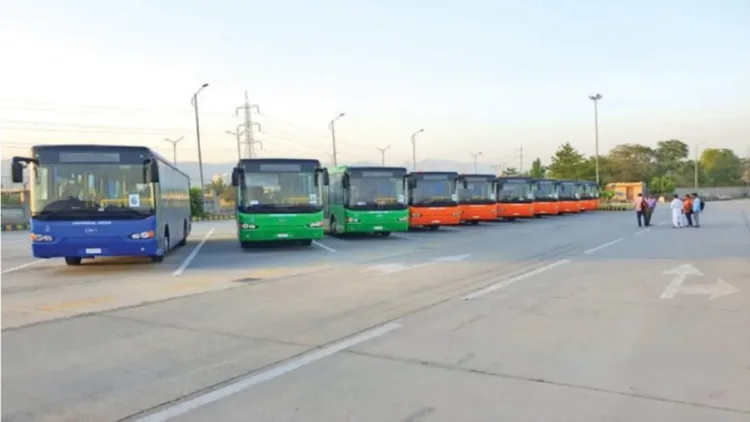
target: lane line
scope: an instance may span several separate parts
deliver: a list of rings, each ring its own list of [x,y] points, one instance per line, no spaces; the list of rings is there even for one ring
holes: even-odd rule
[[[638,231],[633,234],[633,236],[638,236],[651,230],[651,228],[646,228],[646,229]]]
[[[584,254],[590,254],[595,252],[623,241],[623,238],[619,238],[614,240],[598,246],[594,248],[589,249],[585,251],[584,250]]]
[[[24,268],[38,264],[45,261],[44,259],[39,259],[41,260],[37,260],[26,263],[9,269],[3,270],[0,274],[5,274],[13,272]]]
[[[173,272],[172,276],[178,276],[182,275],[192,261],[197,255],[200,250],[214,232],[214,228],[211,228],[206,234],[195,248],[191,252],[182,263],[178,269]]]
[[[313,245],[317,246],[326,250],[333,253],[337,252],[336,249],[333,248],[321,243],[317,241],[312,241]]]
[[[363,332],[357,335],[322,348],[304,354],[297,358],[275,367],[270,368],[248,376],[223,387],[206,393],[139,419],[135,422],[160,422],[168,420],[235,394],[254,386],[273,379],[317,361],[367,341],[384,335],[394,330],[401,328],[400,324],[390,323]]]
[[[463,297],[463,300],[471,300],[486,294],[506,287],[514,283],[542,273],[546,271],[571,262],[569,259],[563,259],[547,265],[511,278],[471,293],[470,293]]]
[[[664,221],[663,221],[659,223],[658,222],[658,226],[661,226],[666,225],[670,223],[670,220],[666,220]]]

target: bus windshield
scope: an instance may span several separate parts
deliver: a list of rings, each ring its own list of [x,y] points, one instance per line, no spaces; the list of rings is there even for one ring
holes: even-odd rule
[[[481,178],[473,178],[469,177],[466,179],[467,183],[466,188],[459,186],[459,201],[462,203],[471,203],[480,204],[485,203],[490,204],[495,202],[495,195],[493,191],[493,184],[492,180]]]
[[[369,171],[358,174],[354,172],[350,177],[350,183],[349,187],[350,195],[349,204],[351,208],[378,206],[398,205],[405,206],[404,180],[402,175],[396,177],[391,171],[382,173]]]
[[[558,189],[555,183],[548,181],[539,181],[536,186],[537,186],[536,190],[534,193],[535,198],[540,199],[557,199]]]
[[[315,183],[316,173],[312,172],[246,172],[239,200],[241,211],[248,212],[259,210],[277,210],[293,208],[320,208],[321,204],[318,195],[318,190]]]
[[[499,200],[504,201],[526,201],[531,200],[533,196],[532,191],[532,183],[529,181],[518,180],[518,181],[503,181],[499,193]]]
[[[141,164],[113,164],[109,163],[65,164],[41,164],[32,167],[30,208],[32,216],[39,219],[120,219],[143,218],[154,214],[154,204],[151,184],[144,181],[150,179],[147,167]]]
[[[417,178],[417,187],[412,192],[412,196],[411,200],[414,205],[440,205],[455,204],[457,200],[455,189],[456,183],[453,176],[449,175],[426,175]]]
[[[571,182],[562,182],[560,185],[560,189],[559,196],[562,198],[571,199],[576,198],[577,194],[575,183]]]

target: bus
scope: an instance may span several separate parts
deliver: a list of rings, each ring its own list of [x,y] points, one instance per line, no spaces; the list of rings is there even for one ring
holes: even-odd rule
[[[499,177],[496,182],[497,198],[497,216],[506,220],[513,221],[519,217],[535,217],[534,204],[534,190],[535,182],[533,178],[529,177],[515,176],[517,177]]]
[[[267,242],[289,242],[310,246],[313,241],[324,237],[323,220],[323,186],[328,184],[327,172],[318,159],[263,158],[241,159],[232,171],[232,185],[237,187],[237,212],[236,216],[238,239],[242,248],[247,248]]]
[[[557,215],[560,213],[559,204],[559,188],[560,182],[554,179],[536,179],[533,192],[533,200],[535,216],[552,215]]]
[[[14,183],[22,183],[24,166],[29,169],[32,254],[38,258],[52,258],[63,257],[68,265],[80,265],[83,259],[122,256],[150,257],[154,262],[161,262],[172,247],[185,245],[191,229],[190,178],[158,154],[145,147],[104,145],[38,145],[31,148],[31,157],[12,157],[12,179]]]
[[[329,170],[330,183],[324,196],[325,223],[327,231],[334,236],[344,235],[352,233],[373,234],[385,237],[394,232],[404,232],[408,230],[409,224],[408,208],[406,199],[407,169],[400,167],[370,167],[340,166]]]
[[[558,204],[560,213],[578,213],[581,211],[580,204],[580,193],[578,187],[578,182],[573,180],[560,180],[559,185]]]
[[[498,208],[497,210],[495,187],[495,175],[479,174],[460,175],[461,184],[458,188],[458,193],[459,207],[461,211],[461,221],[476,225],[481,221],[496,221]]]
[[[588,211],[594,211],[598,210],[600,201],[599,198],[599,189],[597,183],[592,181],[582,181],[581,183],[582,187],[581,206],[582,209]]]
[[[457,172],[416,172],[410,174],[408,183],[409,223],[409,227],[426,227],[432,230],[436,230],[442,225],[456,225],[460,224],[462,212],[459,206],[457,188],[461,179]]]

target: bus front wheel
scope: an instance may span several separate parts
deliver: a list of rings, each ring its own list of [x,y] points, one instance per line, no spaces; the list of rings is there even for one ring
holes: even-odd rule
[[[65,261],[67,265],[72,266],[74,266],[81,265],[82,259],[83,258],[77,257],[65,257]]]
[[[386,231],[378,233],[383,237],[387,237],[391,235],[391,232],[389,231]]]
[[[429,225],[431,226],[427,226],[429,230],[435,231],[433,230],[438,230],[440,226],[438,225]]]
[[[313,240],[311,239],[304,239],[300,241],[300,244],[304,246],[311,246],[313,242]]]

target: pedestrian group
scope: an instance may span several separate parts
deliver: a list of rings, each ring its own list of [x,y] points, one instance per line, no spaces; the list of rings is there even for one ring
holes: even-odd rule
[[[674,195],[670,205],[672,216],[672,224],[674,228],[693,227],[700,228],[700,215],[705,207],[705,203],[697,193],[683,195],[685,196],[681,199],[677,194]],[[652,225],[651,219],[658,200],[650,193],[646,199],[639,193],[635,203],[638,225],[640,227],[644,226],[648,227]]]

